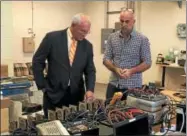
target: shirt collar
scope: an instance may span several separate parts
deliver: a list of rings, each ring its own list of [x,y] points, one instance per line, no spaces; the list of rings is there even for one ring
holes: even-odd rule
[[[131,33],[130,34],[130,40],[132,37],[133,35],[134,37],[136,33],[137,32],[133,29]],[[121,32],[121,29],[119,32],[119,37],[122,38],[123,38],[123,36]]]
[[[70,28],[68,28],[67,32],[69,37],[72,39],[73,39],[73,36],[70,30]]]

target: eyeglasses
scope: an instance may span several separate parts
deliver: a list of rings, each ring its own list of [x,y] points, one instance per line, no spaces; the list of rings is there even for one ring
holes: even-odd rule
[[[133,13],[134,13],[134,9],[124,7],[120,9],[122,10],[120,11],[129,11]]]
[[[83,30],[79,30],[79,33],[86,35],[90,34],[90,31],[88,31],[88,32]]]

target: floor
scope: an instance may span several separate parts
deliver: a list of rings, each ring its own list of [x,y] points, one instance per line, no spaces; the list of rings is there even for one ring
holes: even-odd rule
[[[95,88],[95,98],[104,99],[105,99],[106,90],[107,86],[107,84],[96,83]]]

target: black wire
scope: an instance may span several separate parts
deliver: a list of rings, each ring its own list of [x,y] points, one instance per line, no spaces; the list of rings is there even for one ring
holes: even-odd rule
[[[17,129],[12,132],[12,136],[37,136],[38,135],[37,130],[35,127],[31,127],[30,129],[26,130],[24,130],[20,128]]]

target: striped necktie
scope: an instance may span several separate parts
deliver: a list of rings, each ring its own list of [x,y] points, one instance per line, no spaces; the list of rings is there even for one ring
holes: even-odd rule
[[[75,56],[76,48],[77,47],[76,42],[73,38],[72,40],[71,45],[69,52],[69,57],[70,65],[72,66],[73,61]]]

